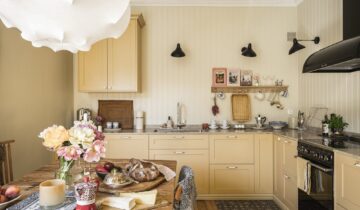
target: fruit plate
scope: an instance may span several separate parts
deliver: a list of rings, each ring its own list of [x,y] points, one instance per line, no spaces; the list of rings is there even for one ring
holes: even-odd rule
[[[17,200],[21,197],[21,194],[15,198],[11,200],[0,204],[0,210],[3,210],[4,209]]]

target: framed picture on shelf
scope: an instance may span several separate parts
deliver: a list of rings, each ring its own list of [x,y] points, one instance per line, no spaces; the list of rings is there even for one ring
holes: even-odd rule
[[[212,71],[212,86],[215,87],[225,87],[227,84],[227,69],[225,68],[213,68]]]
[[[232,68],[234,69],[227,69],[227,86],[240,86],[240,69]]]
[[[252,79],[253,75],[251,70],[241,70],[240,75],[240,86],[252,86]]]

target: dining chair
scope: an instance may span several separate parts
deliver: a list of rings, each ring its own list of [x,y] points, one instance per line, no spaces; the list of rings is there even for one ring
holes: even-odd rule
[[[0,184],[3,185],[13,181],[13,176],[12,161],[11,148],[11,144],[15,142],[15,140],[9,140],[5,141],[1,141],[0,144]]]
[[[180,171],[178,183],[175,189],[174,198],[174,202],[173,209],[176,210],[194,210],[196,206],[196,199],[197,195],[193,170],[188,166],[182,166],[181,170]]]

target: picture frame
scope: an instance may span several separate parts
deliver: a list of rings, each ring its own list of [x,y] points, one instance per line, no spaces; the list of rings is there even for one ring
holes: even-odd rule
[[[234,68],[230,69],[227,69],[227,86],[233,87],[236,86],[240,86],[240,69]]]
[[[251,70],[241,70],[240,75],[240,86],[252,86],[252,80],[253,74]]]
[[[215,87],[226,87],[227,85],[227,68],[213,68],[212,71],[212,86]]]

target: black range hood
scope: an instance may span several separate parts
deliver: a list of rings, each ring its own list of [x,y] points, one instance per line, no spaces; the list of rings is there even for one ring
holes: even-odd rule
[[[354,38],[342,41],[329,46],[318,51],[309,56],[305,62],[303,69],[303,73],[320,73],[325,72],[329,73],[352,72],[360,70],[360,36]]]
[[[303,68],[303,73],[312,73],[331,72],[336,73],[359,71],[360,69],[360,14],[359,10],[360,6],[360,0],[343,0],[343,37],[344,41],[339,42],[332,45],[312,54],[306,61]]]

